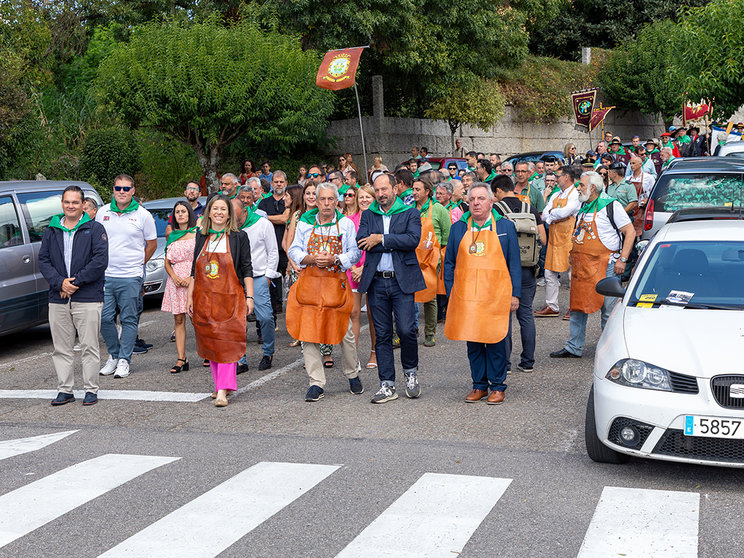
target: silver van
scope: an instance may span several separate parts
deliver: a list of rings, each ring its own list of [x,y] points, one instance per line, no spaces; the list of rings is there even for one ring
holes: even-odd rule
[[[82,188],[86,196],[95,199],[100,207],[103,202],[93,187],[85,182],[73,181],[0,181],[0,336],[45,323],[48,318],[48,284],[39,271],[38,258],[42,236],[53,216],[62,212],[61,202],[63,189],[73,184]]]

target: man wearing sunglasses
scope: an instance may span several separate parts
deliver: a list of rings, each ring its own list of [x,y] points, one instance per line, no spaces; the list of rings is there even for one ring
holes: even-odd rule
[[[101,332],[109,352],[109,359],[100,371],[101,376],[114,374],[115,379],[129,376],[129,366],[137,336],[140,298],[143,287],[144,265],[157,249],[157,234],[153,216],[133,198],[135,192],[134,181],[130,175],[121,174],[115,178],[111,204],[102,206],[95,219],[105,227],[109,245],[109,259],[105,275],[104,302],[101,318]],[[118,308],[122,330],[120,339],[115,324],[115,316]]]

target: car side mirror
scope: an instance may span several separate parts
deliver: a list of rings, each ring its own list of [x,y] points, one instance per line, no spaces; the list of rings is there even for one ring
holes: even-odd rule
[[[635,246],[639,257],[641,255],[648,245],[650,241],[648,240],[641,240],[637,242]]]
[[[596,292],[604,296],[621,298],[625,295],[626,291],[622,286],[620,279],[616,277],[606,277],[598,282],[596,286]]]

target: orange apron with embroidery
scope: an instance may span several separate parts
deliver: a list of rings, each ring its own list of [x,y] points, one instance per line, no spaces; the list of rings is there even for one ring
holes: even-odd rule
[[[568,271],[570,264],[569,257],[572,247],[572,235],[576,219],[571,215],[569,218],[549,225],[549,236],[545,264],[545,269],[558,273]],[[562,208],[567,205],[568,195],[564,198],[556,198],[553,203],[553,208]]]
[[[601,309],[605,297],[596,292],[596,284],[607,276],[607,268],[612,251],[606,248],[599,238],[596,225],[596,209],[591,224],[585,222],[582,215],[573,236],[573,247],[571,251],[572,273],[570,289],[570,310],[591,314]]]
[[[353,304],[352,292],[345,271],[334,265],[330,268],[321,268],[311,265],[301,270],[298,278],[289,291],[286,312],[286,321],[288,333],[295,339],[305,342],[335,345],[341,343],[348,328]],[[314,228],[308,242],[308,254],[317,254],[325,251],[332,255],[342,254],[342,240],[340,236],[329,238],[316,233]],[[340,231],[336,223],[337,234]]]
[[[416,255],[426,284],[425,288],[415,293],[415,302],[420,303],[425,303],[434,299],[437,293],[437,283],[438,277],[437,270],[440,254],[440,245],[435,233],[433,226],[432,211],[432,201],[430,203],[428,215],[421,215],[421,237],[420,242],[416,250]]]
[[[238,279],[230,251],[229,239],[226,239],[227,253],[211,253],[207,251],[208,240],[197,258],[194,269],[193,316],[197,352],[200,357],[219,363],[233,363],[238,361],[246,351],[246,316],[247,310],[245,292]]]
[[[468,230],[461,240],[457,254],[453,286],[450,295],[445,325],[445,334],[449,339],[485,343],[497,343],[504,339],[508,331],[512,291],[511,277],[503,253],[497,232],[483,229],[479,234],[472,232],[472,217],[468,222]],[[476,253],[471,252],[471,247],[475,241]]]

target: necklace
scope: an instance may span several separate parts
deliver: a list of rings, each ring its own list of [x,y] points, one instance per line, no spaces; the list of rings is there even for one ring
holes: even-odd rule
[[[477,223],[473,222],[473,226],[474,226],[478,229],[474,238],[469,248],[469,253],[473,254],[477,254],[477,241],[481,232],[488,222],[488,219],[482,226],[478,226]]]

